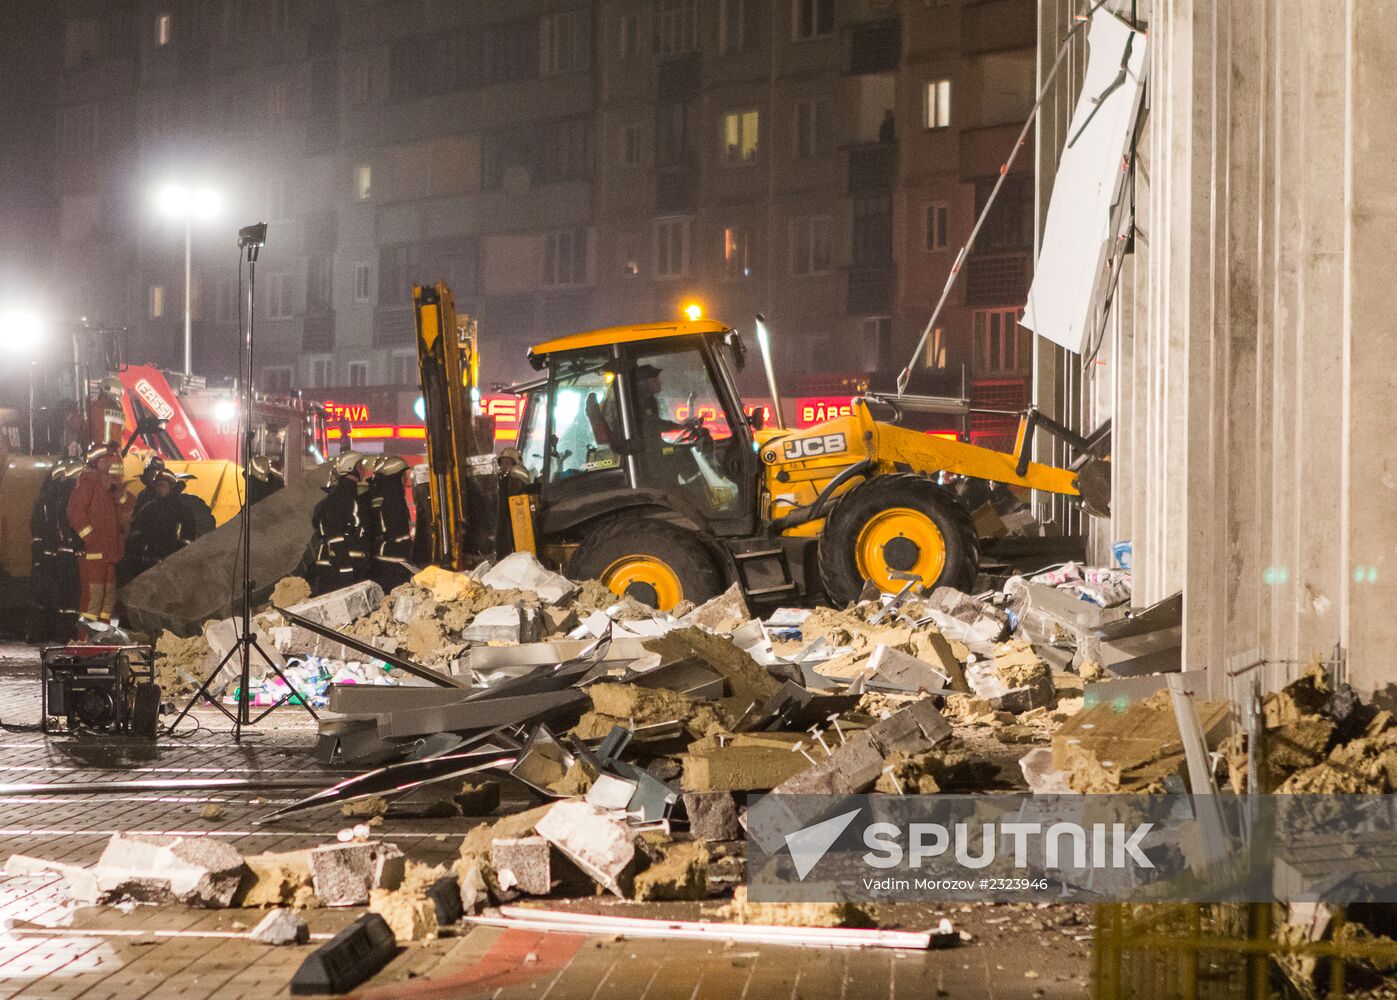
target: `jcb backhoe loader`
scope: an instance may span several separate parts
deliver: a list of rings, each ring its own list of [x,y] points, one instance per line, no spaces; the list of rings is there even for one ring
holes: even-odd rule
[[[536,485],[509,501],[512,541],[577,579],[593,578],[660,609],[706,600],[735,582],[758,604],[824,595],[838,605],[854,600],[868,580],[885,592],[898,592],[912,576],[927,586],[972,587],[980,559],[969,512],[931,477],[943,471],[1080,498],[1089,509],[1102,510],[1110,484],[1104,437],[1083,441],[1031,413],[1022,421],[1013,455],[928,435],[872,418],[869,400],[855,399],[851,414],[797,432],[768,427],[746,413],[732,376],[746,355],[738,333],[720,322],[702,320],[622,326],[565,336],[536,345],[528,355],[541,377],[514,389],[527,397],[518,446]],[[432,483],[459,478],[468,456],[430,440],[437,425],[428,384],[429,351],[459,322],[441,310],[450,294],[441,287],[414,290],[428,412],[429,462],[451,462],[451,469],[432,468]],[[1026,452],[1035,424],[1066,435],[1082,453],[1078,470],[1027,462]],[[423,330],[435,327],[431,347],[423,348]],[[453,519],[450,501],[438,512]],[[460,366],[447,379],[464,378]]]

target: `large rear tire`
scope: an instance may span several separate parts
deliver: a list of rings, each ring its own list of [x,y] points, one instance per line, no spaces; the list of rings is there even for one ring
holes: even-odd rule
[[[856,600],[866,581],[874,582],[885,594],[900,591],[905,583],[890,577],[893,571],[917,573],[928,591],[940,585],[965,590],[972,588],[978,571],[979,553],[970,515],[958,501],[926,478],[908,474],[880,475],[859,485],[842,498],[827,521],[819,543],[821,577],[828,598],[838,606]]]
[[[721,575],[710,553],[694,532],[655,520],[617,518],[602,525],[584,539],[568,564],[568,575],[577,580],[597,579],[618,595],[628,595],[658,610],[667,611],[685,599],[697,605],[719,594],[722,589]]]

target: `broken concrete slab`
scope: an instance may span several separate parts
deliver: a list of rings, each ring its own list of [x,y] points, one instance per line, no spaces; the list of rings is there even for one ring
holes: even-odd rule
[[[471,828],[463,840],[459,852],[463,865],[462,872],[472,866],[488,860],[495,839],[524,837],[534,833],[537,822],[543,818],[553,806],[551,802],[534,808],[502,817],[492,823],[481,823]]]
[[[943,632],[967,642],[994,642],[1000,640],[1009,630],[1009,615],[1001,608],[949,587],[937,587],[921,606],[933,613],[932,617],[942,626]]]
[[[384,591],[380,585],[372,581],[361,581],[290,607],[286,610],[315,622],[334,628],[343,628],[376,610],[384,598]]]
[[[248,933],[250,938],[261,943],[275,946],[295,944],[306,944],[309,940],[309,927],[301,916],[289,909],[273,909]]]
[[[647,640],[644,644],[646,650],[659,654],[667,661],[696,657],[723,676],[733,697],[744,704],[762,701],[776,693],[781,684],[750,656],[725,639],[698,628],[690,627],[674,630],[665,635]]]
[[[94,869],[100,890],[108,897],[156,901],[172,898],[191,906],[226,907],[230,905],[247,871],[242,855],[227,842],[209,837],[190,837],[117,833],[109,840]]]
[[[543,567],[530,552],[518,551],[507,556],[481,576],[480,582],[494,590],[510,590],[531,591],[550,604],[559,604],[578,590],[577,585],[560,574],[552,572]]]
[[[62,863],[40,858],[16,854],[10,856],[5,865],[5,872],[12,876],[50,874],[62,875],[66,882],[68,898],[74,902],[95,904],[104,897],[95,872],[87,867]]]
[[[536,832],[554,846],[579,868],[614,895],[625,897],[623,882],[628,881],[635,858],[635,847],[632,835],[626,823],[603,810],[584,802],[572,800],[555,803],[535,826]]]
[[[529,640],[543,631],[539,608],[523,605],[500,605],[481,610],[461,633],[462,641],[481,643],[518,643]]]
[[[330,907],[364,905],[368,903],[372,889],[396,889],[402,881],[405,868],[405,857],[395,845],[384,842],[351,842],[322,845],[310,851],[314,891],[322,905]]]
[[[929,692],[950,690],[951,678],[927,662],[891,646],[877,645],[865,665],[868,672],[867,685],[876,687],[889,686],[897,690]]]
[[[642,849],[650,859],[649,864],[637,873],[633,881],[633,898],[639,901],[668,901],[704,899],[708,894],[707,873],[709,855],[706,845],[700,841],[669,841],[661,835],[645,835],[642,839]]]
[[[710,792],[686,792],[681,796],[689,821],[689,830],[693,836],[705,841],[728,841],[740,839],[742,834],[735,797],[728,791]]]
[[[885,759],[895,751],[911,754],[922,753],[949,739],[952,734],[950,725],[929,698],[916,702],[878,722],[868,729],[849,735],[841,745],[833,746],[828,756],[818,758],[803,771],[783,782],[774,789],[775,794],[854,794],[865,791],[876,783],[885,765]]]
[[[762,791],[774,788],[809,766],[809,761],[793,749],[794,740],[783,744],[753,745],[729,743],[725,746],[691,746],[689,752],[682,756],[683,770],[680,787],[690,792],[731,791]]]
[[[493,841],[490,850],[491,865],[500,888],[506,891],[515,888],[529,895],[548,895],[552,888],[551,846],[544,837],[536,835],[517,838],[500,838]]]

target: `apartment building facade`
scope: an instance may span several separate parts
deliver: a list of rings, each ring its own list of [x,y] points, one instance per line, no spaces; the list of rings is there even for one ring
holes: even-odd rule
[[[174,366],[182,356],[184,225],[153,210],[152,192],[172,179],[220,192],[221,217],[192,223],[196,372],[233,371],[240,296],[234,230],[259,218],[271,223],[258,271],[258,376],[264,388],[380,400],[381,418],[407,420],[415,377],[410,300],[413,282],[448,281],[462,310],[479,318],[485,380],[504,383],[527,375],[526,346],[562,331],[675,316],[690,302],[745,330],[761,312],[771,328],[783,381],[833,394],[889,381],[909,356],[1033,99],[1035,22],[1030,0],[65,0],[63,87],[58,111],[60,223],[57,263],[92,321],[129,327],[128,354]],[[1022,155],[921,358],[917,381],[926,391],[959,391],[962,381],[1015,406],[1027,399],[1028,335],[1014,323],[1027,286],[1032,236],[1031,157]]]

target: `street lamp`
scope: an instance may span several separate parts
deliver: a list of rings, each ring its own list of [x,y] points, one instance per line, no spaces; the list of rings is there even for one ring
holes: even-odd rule
[[[208,187],[190,188],[178,183],[170,183],[160,189],[156,198],[161,213],[170,218],[183,221],[185,228],[184,353],[184,374],[189,375],[192,371],[192,226],[195,219],[206,220],[217,214],[222,201],[217,193]]]
[[[43,334],[43,320],[37,312],[19,307],[7,307],[0,311],[0,341],[18,354],[30,356],[28,367],[28,421],[30,454],[35,452],[35,387],[34,383],[36,362],[31,356],[38,350]]]

